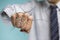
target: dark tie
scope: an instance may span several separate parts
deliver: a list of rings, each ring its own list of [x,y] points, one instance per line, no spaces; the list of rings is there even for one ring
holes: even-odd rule
[[[58,7],[56,6],[50,6],[51,11],[50,14],[50,28],[51,36],[51,40],[59,40],[59,34],[58,23],[57,12],[56,8]]]

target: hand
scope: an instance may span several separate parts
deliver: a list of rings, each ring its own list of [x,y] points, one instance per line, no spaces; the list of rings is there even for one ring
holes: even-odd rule
[[[11,16],[11,21],[14,27],[15,25],[17,28],[21,28],[21,30],[20,31],[29,33],[30,29],[31,29],[33,17],[28,14],[29,13],[17,13]]]

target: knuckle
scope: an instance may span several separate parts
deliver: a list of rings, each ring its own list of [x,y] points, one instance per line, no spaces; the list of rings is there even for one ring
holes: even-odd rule
[[[33,17],[34,16],[29,16],[29,20],[30,18],[32,21]]]
[[[25,13],[25,16],[31,16],[27,13]]]

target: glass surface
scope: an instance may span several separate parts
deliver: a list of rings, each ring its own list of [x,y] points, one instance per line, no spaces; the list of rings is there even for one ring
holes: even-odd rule
[[[18,28],[15,28],[10,24],[9,23],[5,24],[1,18],[0,20],[0,40],[28,40],[28,34],[21,32],[20,32]],[[2,11],[2,9],[6,6],[10,4],[22,4],[30,1],[32,0],[22,0],[24,1],[20,0],[0,0],[0,11]]]

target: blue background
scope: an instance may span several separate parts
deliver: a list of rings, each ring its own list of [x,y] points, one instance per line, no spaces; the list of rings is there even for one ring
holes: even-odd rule
[[[6,6],[10,4],[22,4],[32,1],[30,0],[0,0],[0,10],[1,10]]]

